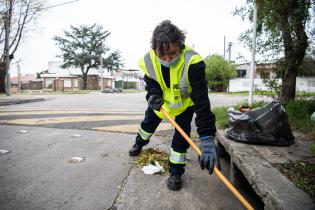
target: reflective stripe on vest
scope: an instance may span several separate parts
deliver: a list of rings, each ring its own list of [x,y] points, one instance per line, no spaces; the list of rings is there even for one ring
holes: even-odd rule
[[[149,74],[152,78],[153,79],[156,81],[157,81],[156,73],[155,72],[152,61],[150,56],[150,52],[149,52],[145,55],[144,59],[145,65],[147,69]]]
[[[189,97],[188,88],[188,81],[187,79],[189,63],[192,56],[198,54],[193,50],[187,50],[189,51],[185,52],[184,57],[185,60],[184,69],[181,76],[180,81],[180,85],[181,97],[183,98],[187,98]],[[150,52],[148,52],[144,57],[144,62],[147,70],[151,78],[158,82],[157,79],[156,75],[152,62],[150,54]],[[176,106],[177,109],[180,106]]]
[[[140,127],[138,131],[139,135],[141,136],[143,140],[149,140],[150,138],[153,134],[154,133],[149,133],[145,131]]]
[[[177,152],[172,149],[171,148],[170,161],[171,163],[178,164],[186,164],[186,153],[181,153]]]
[[[180,81],[181,93],[181,97],[184,98],[188,98],[190,94],[188,92],[188,85],[187,81],[188,69],[189,65],[188,65],[192,56],[197,54],[194,50],[190,50],[186,52],[185,51],[184,58],[185,60],[184,69],[182,73]]]

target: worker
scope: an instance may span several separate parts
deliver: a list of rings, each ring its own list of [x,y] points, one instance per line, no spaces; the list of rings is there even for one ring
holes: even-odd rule
[[[196,113],[195,123],[197,127],[197,132],[199,136],[199,146],[202,153],[198,158],[202,169],[206,168],[211,175],[215,164],[220,170],[220,164],[214,139],[216,131],[215,122],[215,115],[211,112],[207,84],[205,77],[205,64],[201,56],[190,47],[185,44],[185,33],[182,31],[169,20],[165,20],[156,26],[151,41],[151,49],[139,62],[140,69],[145,73],[144,80],[146,84],[146,98],[148,102],[148,108],[146,109],[144,119],[141,123],[136,138],[135,143],[129,151],[129,156],[136,156],[141,153],[143,146],[147,145],[149,141],[162,119],[167,118],[160,112],[161,106],[168,112],[185,132],[189,137],[191,130],[191,123],[194,113]],[[179,190],[182,186],[182,175],[185,171],[186,159],[186,152],[189,147],[189,144],[176,129],[171,144],[171,149],[169,162],[170,170],[169,168],[170,176],[167,181],[167,187],[171,190]]]

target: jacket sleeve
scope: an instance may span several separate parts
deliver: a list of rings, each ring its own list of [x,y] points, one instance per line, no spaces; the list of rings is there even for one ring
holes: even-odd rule
[[[146,100],[148,100],[151,95],[158,95],[162,97],[163,95],[162,89],[161,88],[159,84],[159,83],[145,75],[144,78],[145,84],[146,82],[145,90],[147,91]]]
[[[196,116],[195,123],[197,127],[197,132],[199,137],[208,136],[215,136],[216,131],[215,120],[215,116],[211,110],[210,105],[208,94],[208,90],[207,83],[205,79],[205,63],[202,61],[198,62],[198,63],[190,65],[188,72],[189,81],[192,88],[192,91],[190,96],[195,105],[195,110]]]

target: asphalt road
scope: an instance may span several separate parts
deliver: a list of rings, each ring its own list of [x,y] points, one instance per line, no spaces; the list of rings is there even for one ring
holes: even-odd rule
[[[38,102],[6,106],[0,107],[0,124],[28,125],[32,126],[67,129],[79,129],[111,131],[120,131],[122,124],[125,132],[131,129],[132,133],[136,132],[138,125],[143,118],[145,109],[147,108],[147,103],[145,100],[145,92],[135,93],[126,93],[104,94],[96,92],[88,94],[61,94],[43,95],[47,99],[42,102]],[[223,94],[209,94],[212,107],[221,106],[230,106],[246,100],[247,96],[234,96]],[[166,130],[166,126],[161,130]],[[167,122],[164,123],[167,127]]]
[[[37,96],[41,97],[45,97],[47,101],[38,103],[22,104],[9,106],[12,108],[24,108],[31,109],[29,108],[40,109],[84,109],[110,111],[122,111],[137,112],[141,112],[146,109],[147,103],[145,100],[145,92],[133,93],[107,93],[93,92],[89,94],[60,94],[40,95]],[[246,96],[237,95],[219,94],[209,94],[209,97],[212,107],[219,106],[232,105],[238,103],[238,102],[247,100],[249,98]],[[255,95],[254,100],[259,100],[264,99]],[[0,107],[0,110],[8,108],[6,107]]]
[[[46,101],[0,107],[0,150],[9,150],[7,154],[0,155],[0,209],[244,209],[241,205],[227,189],[220,183],[216,177],[201,172],[194,154],[190,151],[190,160],[187,166],[187,173],[183,176],[184,186],[180,192],[172,192],[167,189],[165,183],[167,176],[153,175],[145,175],[135,165],[134,159],[129,157],[127,151],[133,143],[138,126],[142,119],[146,108],[145,93],[116,94],[103,94],[99,93],[83,94],[76,94],[44,95]],[[150,147],[158,147],[168,152],[170,147],[170,141],[173,130],[172,126],[167,122],[163,122],[150,143]],[[247,98],[242,96],[210,95],[212,106],[232,105]],[[83,157],[83,163],[71,163],[71,157]],[[223,172],[228,171],[228,166],[223,162]]]

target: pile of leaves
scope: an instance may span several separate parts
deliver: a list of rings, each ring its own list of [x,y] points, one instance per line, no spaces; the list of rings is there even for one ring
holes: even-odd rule
[[[300,161],[294,162],[290,161],[292,162],[281,164],[275,164],[276,168],[289,179],[298,187],[304,191],[310,194],[313,199],[315,199],[315,165],[309,163],[305,161]]]
[[[155,165],[155,161],[156,161],[163,167],[164,171],[162,174],[167,174],[169,170],[169,159],[170,155],[167,153],[158,149],[149,148],[144,150],[140,153],[140,154],[137,160],[136,159],[136,164],[138,167],[142,167],[149,164]]]

